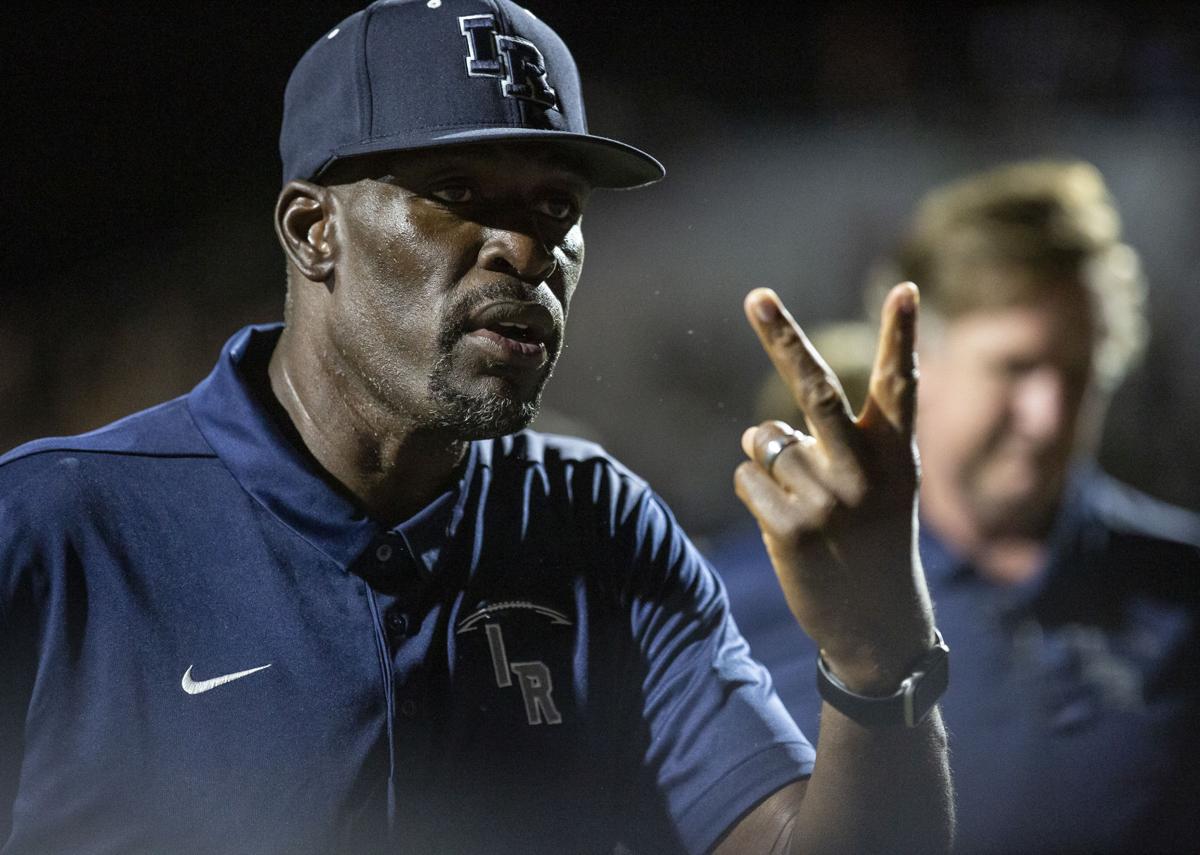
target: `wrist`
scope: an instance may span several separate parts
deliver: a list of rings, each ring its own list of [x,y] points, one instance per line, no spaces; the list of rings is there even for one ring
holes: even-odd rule
[[[821,697],[830,705],[849,718],[864,726],[873,727],[903,725],[912,728],[924,720],[949,685],[949,650],[939,632],[934,628],[932,642],[927,650],[910,662],[905,674],[888,691],[880,691],[877,685],[869,686],[876,691],[854,690],[832,673],[823,655],[818,657],[817,685]]]
[[[932,622],[922,622],[919,626],[903,633],[877,634],[868,639],[835,642],[820,648],[820,655],[830,673],[851,691],[864,695],[886,696],[894,692],[902,680],[909,675],[914,662],[935,647],[937,635]]]

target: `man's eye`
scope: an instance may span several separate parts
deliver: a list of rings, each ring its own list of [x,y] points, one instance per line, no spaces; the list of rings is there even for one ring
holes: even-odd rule
[[[538,211],[546,216],[556,220],[564,220],[572,219],[576,213],[576,208],[573,202],[567,199],[559,199],[544,199],[539,202],[537,206]]]
[[[430,195],[439,200],[449,203],[460,204],[472,201],[473,195],[471,188],[464,186],[446,186],[431,191]]]

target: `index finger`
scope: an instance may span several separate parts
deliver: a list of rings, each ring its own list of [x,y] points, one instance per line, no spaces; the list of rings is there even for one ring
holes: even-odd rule
[[[785,308],[774,291],[767,288],[756,288],[747,295],[744,305],[747,317],[775,368],[788,387],[797,406],[804,415],[812,433],[830,453],[835,454],[842,449],[849,450],[853,441],[854,420],[838,379]]]

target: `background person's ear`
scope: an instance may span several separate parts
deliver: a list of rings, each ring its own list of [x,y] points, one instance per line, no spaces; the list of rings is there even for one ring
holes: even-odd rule
[[[333,273],[335,256],[331,217],[333,198],[328,188],[307,181],[293,180],[285,185],[278,198],[275,211],[275,228],[282,247],[289,260],[305,278],[315,282],[327,282]]]

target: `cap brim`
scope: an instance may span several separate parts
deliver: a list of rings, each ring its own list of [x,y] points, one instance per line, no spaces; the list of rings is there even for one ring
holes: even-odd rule
[[[405,151],[492,142],[523,142],[543,144],[562,151],[585,172],[594,187],[612,189],[632,189],[657,182],[665,176],[665,169],[657,159],[636,147],[605,137],[550,130],[505,127],[467,130],[424,137],[418,141],[406,141],[393,138],[340,147],[318,173],[322,173],[339,160],[363,155],[393,151]]]

